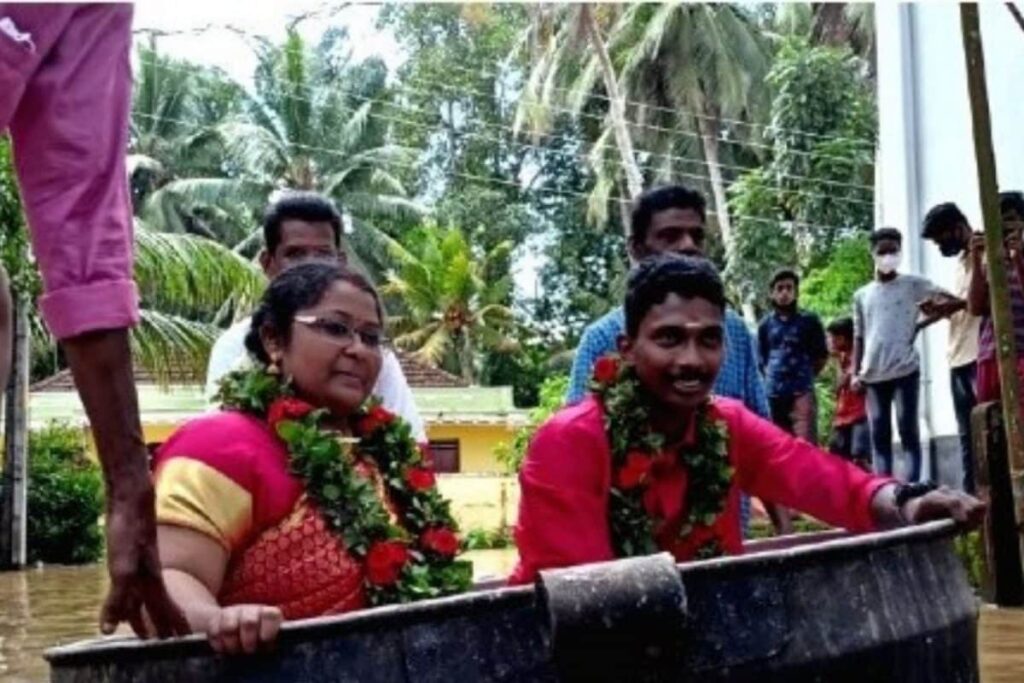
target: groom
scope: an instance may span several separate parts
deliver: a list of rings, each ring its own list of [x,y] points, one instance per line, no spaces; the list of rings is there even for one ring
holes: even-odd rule
[[[983,519],[984,505],[972,496],[924,484],[904,484],[887,477],[877,477],[788,434],[734,400],[709,396],[723,359],[725,298],[721,279],[712,265],[702,258],[662,254],[642,262],[630,275],[625,304],[625,329],[618,342],[620,359],[606,358],[596,364],[592,394],[581,403],[561,410],[537,431],[520,473],[521,499],[516,534],[520,560],[510,580],[514,583],[532,582],[539,570],[602,561],[665,550],[682,561],[724,553],[741,554],[740,495],[742,491],[810,514],[833,525],[861,531],[947,517],[975,526]]]

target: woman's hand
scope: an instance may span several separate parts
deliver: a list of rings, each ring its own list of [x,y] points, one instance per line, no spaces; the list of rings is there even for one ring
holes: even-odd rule
[[[252,654],[266,649],[275,642],[283,620],[282,612],[276,607],[254,604],[225,606],[212,615],[207,629],[207,633],[210,644],[215,651],[222,654]]]
[[[986,510],[985,502],[965,493],[942,486],[924,495],[909,500],[903,505],[901,516],[910,523],[915,524],[933,520],[951,518],[967,528],[976,528],[983,522]]]

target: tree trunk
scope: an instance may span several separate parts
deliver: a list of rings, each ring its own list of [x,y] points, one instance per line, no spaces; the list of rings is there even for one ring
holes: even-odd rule
[[[1021,525],[1024,521],[1024,436],[1022,429],[1019,380],[1016,370],[1017,359],[1001,218],[998,196],[998,186],[987,92],[984,57],[977,4],[960,4],[963,43],[966,63],[974,142],[985,234],[985,252],[987,261],[991,312],[996,340],[997,359],[1000,376],[1001,397],[1011,482],[1015,504],[1019,550],[1024,554],[1024,536]]]
[[[716,120],[707,114],[705,109],[705,114],[696,118],[709,173],[717,220],[726,255],[727,265],[731,262],[734,246],[734,240],[724,180],[721,171],[719,152],[719,126]],[[751,324],[756,324],[757,320],[756,313],[751,302],[744,300],[741,304],[744,319]]]
[[[812,3],[813,21],[811,35],[811,41],[815,44],[825,43],[832,46],[841,47],[846,45],[849,41],[851,30],[845,16],[846,3],[832,2],[825,3]]]
[[[463,379],[472,386],[476,383],[475,378],[475,374],[473,365],[474,355],[471,341],[468,334],[464,331],[460,334],[461,338],[458,341],[459,347],[458,354],[460,361],[460,368]]]
[[[643,178],[637,162],[629,130],[626,121],[624,101],[617,80],[615,72],[601,35],[600,29],[594,16],[590,5],[584,4],[580,6],[580,20],[599,61],[604,82],[608,97],[611,123],[627,180],[627,187],[631,200],[635,200],[643,191]]]
[[[0,568],[22,568],[27,562],[26,528],[27,520],[27,408],[29,368],[28,304],[22,296],[13,296],[14,307],[13,324],[13,351],[10,377],[5,393],[3,496],[0,508]]]

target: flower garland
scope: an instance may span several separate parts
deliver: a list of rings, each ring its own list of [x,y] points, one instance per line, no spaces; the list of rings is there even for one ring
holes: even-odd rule
[[[658,463],[678,459],[688,474],[687,494],[688,506],[677,540],[692,543],[697,559],[722,555],[722,549],[711,527],[724,509],[733,473],[728,457],[728,436],[724,423],[710,417],[710,403],[701,407],[696,414],[696,446],[674,453],[665,452],[665,436],[651,430],[650,409],[642,394],[642,388],[634,369],[613,355],[600,358],[596,363],[591,389],[603,406],[605,417],[605,430],[610,442],[613,473],[609,499],[609,514],[612,542],[618,556],[633,556],[659,552],[654,538],[655,520],[647,512],[643,503],[644,493],[651,481],[651,471]]]
[[[430,458],[414,441],[409,425],[373,400],[361,407],[351,421],[358,441],[354,454],[323,422],[329,413],[294,397],[289,386],[262,368],[235,371],[224,379],[217,397],[223,408],[246,413],[266,421],[288,448],[292,473],[302,481],[308,496],[316,504],[329,528],[342,539],[348,551],[365,564],[365,590],[371,605],[411,601],[462,592],[470,586],[472,574],[471,563],[454,559],[460,547],[456,524],[450,512],[449,503],[438,492]],[[389,500],[394,504],[398,522],[394,524],[372,481],[357,471],[355,455],[376,465]]]

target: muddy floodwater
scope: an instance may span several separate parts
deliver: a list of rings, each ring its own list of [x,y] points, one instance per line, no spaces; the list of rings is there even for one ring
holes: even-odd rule
[[[0,573],[0,682],[46,681],[48,669],[40,654],[45,648],[95,635],[98,609],[106,588],[106,574],[101,566],[72,567],[49,567],[21,572]],[[1024,683],[1024,610],[1004,610],[983,606],[981,611],[980,636],[981,680],[985,683]],[[470,554],[478,579],[506,574],[512,569],[514,551],[475,551]]]

